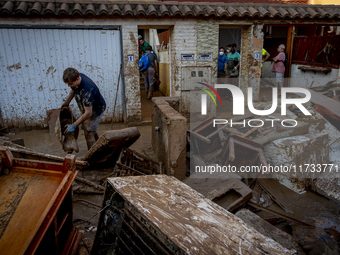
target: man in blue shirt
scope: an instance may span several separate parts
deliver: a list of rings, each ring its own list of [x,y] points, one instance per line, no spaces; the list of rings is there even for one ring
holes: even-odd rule
[[[68,125],[65,133],[72,132],[74,131],[76,127],[82,124],[82,126],[87,144],[89,150],[92,146],[98,139],[97,129],[102,115],[106,108],[106,103],[99,90],[95,83],[88,77],[84,74],[80,73],[74,68],[68,68],[64,70],[63,77],[63,81],[68,84],[71,90],[67,98],[61,107],[68,107],[72,99],[75,98],[79,108],[82,114],[72,125]]]
[[[224,78],[225,76],[227,65],[228,60],[226,55],[225,54],[225,49],[222,47],[221,46],[219,50],[218,61],[218,78]]]

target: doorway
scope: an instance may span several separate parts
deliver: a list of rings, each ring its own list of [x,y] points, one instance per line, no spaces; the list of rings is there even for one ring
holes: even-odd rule
[[[142,29],[138,29],[138,35],[142,36],[143,40],[152,47],[153,53],[156,54],[157,58],[158,65],[156,69],[158,70],[158,78],[156,75],[153,89],[153,93],[152,97],[159,97],[170,96],[170,35],[170,31],[168,28],[164,29],[144,28]],[[142,73],[140,73],[140,85],[141,105],[142,119],[147,122],[151,121],[152,105],[151,100],[149,100],[146,90],[145,81],[143,77]],[[139,43],[140,58],[143,54]]]

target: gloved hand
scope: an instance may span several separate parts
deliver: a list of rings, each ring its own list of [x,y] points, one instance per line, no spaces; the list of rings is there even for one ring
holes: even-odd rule
[[[72,132],[76,129],[76,126],[74,125],[68,124],[66,127],[66,129],[64,133],[65,134]]]
[[[61,109],[65,108],[69,108],[69,104],[63,103],[61,107]]]

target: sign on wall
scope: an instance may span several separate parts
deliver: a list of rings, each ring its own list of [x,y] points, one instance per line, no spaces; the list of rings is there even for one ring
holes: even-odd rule
[[[181,61],[193,61],[194,59],[194,54],[181,54]]]
[[[199,54],[199,60],[202,61],[209,61],[213,58],[211,58],[211,54]]]

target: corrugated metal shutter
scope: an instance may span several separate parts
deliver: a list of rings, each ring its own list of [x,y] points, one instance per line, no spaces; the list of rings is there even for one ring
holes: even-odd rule
[[[119,30],[70,29],[8,29],[2,28],[0,32],[0,84],[0,107],[5,126],[10,127],[19,127],[41,125],[45,123],[46,111],[52,109],[59,109],[71,89],[62,81],[62,75],[65,68],[72,67],[91,78],[98,86],[107,104],[107,108],[101,122],[110,122],[112,118],[121,59],[121,36]],[[117,100],[114,121],[119,122],[123,121],[123,108],[124,101],[122,81],[121,79]],[[79,117],[79,112],[74,99],[71,106]]]

